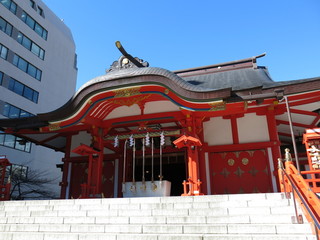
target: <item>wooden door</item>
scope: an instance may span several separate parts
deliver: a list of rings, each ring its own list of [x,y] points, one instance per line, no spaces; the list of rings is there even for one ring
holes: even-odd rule
[[[102,187],[103,193],[105,198],[113,198],[114,196],[114,187],[115,175],[114,177],[115,169],[115,161],[113,160],[111,161],[104,161],[103,164],[102,183]]]
[[[210,166],[211,192],[214,194],[225,194],[248,193],[257,193],[259,192],[264,193],[272,191],[271,178],[268,161],[268,157],[264,148],[259,150],[228,152],[212,153],[210,156]]]

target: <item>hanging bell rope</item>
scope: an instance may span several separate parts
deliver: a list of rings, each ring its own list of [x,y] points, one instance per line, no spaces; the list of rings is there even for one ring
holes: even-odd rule
[[[146,190],[145,175],[145,140],[143,137],[142,142],[142,154],[143,152],[142,161],[142,183],[141,190],[145,191]]]
[[[151,138],[151,173],[152,171],[151,175],[152,173],[151,177],[152,187],[152,191],[156,192],[155,191],[157,190],[157,186],[154,182],[154,140],[155,139]]]
[[[150,146],[150,137],[149,132],[148,132],[145,137],[145,144],[146,146]]]
[[[154,180],[154,140],[152,137],[151,142],[151,181],[153,184]]]
[[[127,144],[127,138],[124,143],[124,147],[123,162],[123,177],[122,188],[122,192],[125,192],[125,188],[126,172],[126,160]]]
[[[161,132],[160,137],[160,171],[159,178],[161,182],[163,178],[162,169],[162,154],[163,156],[162,151],[162,147],[165,143],[165,137],[164,132]]]
[[[136,143],[134,139],[133,142],[133,181],[135,184],[135,171],[136,157]]]
[[[119,146],[119,139],[117,135],[114,139],[114,146],[115,148]]]
[[[136,144],[135,140],[131,134],[130,140],[129,138],[130,144],[130,146],[134,147],[133,148],[133,163],[132,172],[133,170],[132,174],[133,178],[132,176],[132,185],[130,189],[134,194],[136,191],[135,173],[135,166],[136,158],[135,160],[136,150]]]

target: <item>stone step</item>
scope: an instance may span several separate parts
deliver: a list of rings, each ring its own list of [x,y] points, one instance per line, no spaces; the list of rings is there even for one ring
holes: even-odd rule
[[[251,215],[253,216],[245,215],[238,215],[236,216],[149,216],[145,217],[137,216],[127,216],[121,217],[117,216],[111,217],[106,216],[94,217],[52,217],[6,217],[0,218],[0,224],[39,224],[43,223],[56,224],[70,224],[74,223],[81,224],[155,224],[153,223],[162,224],[203,224],[207,223],[209,224],[236,223],[240,224],[247,223],[247,224],[252,223],[258,224],[267,223],[265,224],[272,223],[281,224],[285,223],[289,224],[292,223],[291,215]]]
[[[283,199],[281,193],[271,193],[269,194],[218,195],[210,196],[182,197],[123,198],[119,199],[84,199],[0,202],[0,239],[13,240],[33,239],[48,240],[52,239],[83,240],[88,239],[119,240],[124,239],[161,240],[190,239],[197,240],[228,239],[249,239],[254,240],[259,239],[301,239],[308,240],[315,239],[311,232],[310,224],[291,224],[291,216],[295,214],[292,200]]]
[[[115,217],[136,216],[136,217],[143,216],[147,217],[154,216],[201,216],[229,216],[246,215],[250,216],[259,215],[267,216],[274,215],[294,215],[294,208],[291,206],[283,206],[281,207],[231,207],[223,208],[225,207],[207,208],[186,208],[170,209],[164,208],[132,209],[107,209],[83,210],[70,209],[62,210],[54,210],[36,209],[30,210],[26,209],[8,210],[1,211],[1,217],[94,217],[111,216]]]
[[[111,217],[106,216],[94,217],[72,217],[74,216],[66,217],[46,217],[4,217],[0,218],[0,224],[39,224],[43,223],[56,224],[70,224],[74,223],[81,224],[152,224],[156,223],[161,224],[195,224],[199,223],[202,224],[209,223],[207,224],[222,223],[260,223],[278,223],[276,224],[286,223],[291,224],[291,215],[285,215],[256,215],[218,216],[149,216],[145,217],[137,216],[125,216],[121,217],[117,216]]]
[[[10,232],[6,233],[0,233],[0,240],[58,240],[56,239],[63,240],[129,240],[127,239],[134,240],[182,240],[180,239],[189,240],[271,240],[316,240],[316,237],[312,235],[299,236],[291,234],[292,235],[282,235],[272,234],[268,235],[262,234],[257,235],[235,234],[171,234],[119,234],[97,233],[50,233],[29,233]]]
[[[54,233],[58,232],[71,233],[81,233],[85,232],[94,233],[121,233],[144,234],[164,234],[168,233],[177,234],[189,234],[194,233],[201,234],[297,234],[311,234],[310,224],[229,224],[106,224],[42,224],[0,224],[0,232],[49,232]]]
[[[291,206],[287,200],[269,201],[265,200],[257,202],[249,201],[240,201],[236,202],[232,201],[222,202],[204,202],[182,203],[148,203],[130,204],[132,203],[124,204],[90,204],[90,200],[87,200],[87,203],[80,204],[76,202],[72,205],[4,205],[0,206],[0,211],[20,211],[24,210],[29,211],[50,211],[73,210],[81,211],[92,210],[98,210],[102,209],[107,210],[131,210],[158,209],[204,209],[227,208],[257,208],[261,207],[278,208],[282,207]]]
[[[263,194],[259,194],[248,194],[220,195],[176,197],[161,197],[139,198],[116,198],[94,199],[82,199],[60,200],[47,200],[25,201],[8,201],[0,202],[0,210],[4,210],[3,207],[16,206],[16,207],[25,206],[32,208],[32,206],[43,206],[49,210],[51,210],[53,206],[58,209],[58,205],[71,206],[79,205],[74,208],[86,205],[100,205],[118,207],[116,206],[127,205],[133,206],[133,208],[139,207],[139,205],[158,204],[164,206],[181,205],[186,204],[186,208],[193,204],[201,206],[201,202],[203,207],[207,207],[207,203],[213,206],[241,206],[245,207],[250,206],[262,206],[265,204],[268,206],[273,205],[278,206],[282,193],[273,193]],[[285,205],[288,200],[283,200]]]

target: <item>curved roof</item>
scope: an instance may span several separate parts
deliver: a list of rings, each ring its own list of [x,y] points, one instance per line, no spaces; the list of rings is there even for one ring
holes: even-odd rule
[[[263,54],[255,57],[224,63],[172,72],[163,68],[151,67],[136,68],[138,67],[123,68],[92,79],[83,85],[67,103],[57,110],[48,113],[38,114],[37,116],[26,119],[17,119],[13,122],[5,119],[0,121],[1,127],[17,127],[21,128],[28,127],[39,127],[47,125],[49,121],[54,121],[66,118],[77,111],[85,102],[93,96],[100,93],[125,88],[136,86],[144,86],[148,85],[161,86],[169,90],[182,99],[194,102],[206,102],[221,99],[225,100],[237,96],[237,100],[245,99],[244,95],[249,93],[239,93],[243,90],[256,88],[260,89],[257,94],[262,93],[263,89],[288,86],[315,81],[319,82],[319,78],[306,79],[293,81],[278,82],[274,82],[271,78],[266,68],[256,66],[256,59],[265,55]]]
[[[82,86],[76,93],[65,105],[58,109],[49,113],[39,114],[39,118],[43,120],[54,120],[66,117],[77,110],[81,105],[91,97],[102,92],[113,91],[118,89],[138,86],[153,85],[161,86],[173,92],[182,99],[195,102],[205,101],[206,102],[229,97],[231,96],[231,88],[221,89],[210,89],[194,85],[184,80],[172,72],[161,68],[149,67],[144,68],[134,68],[124,69],[120,71],[111,72],[105,75],[94,78]]]
[[[139,86],[148,86],[146,85],[160,86],[168,90],[183,99],[194,102],[203,102],[214,101],[218,99],[224,99],[231,96],[231,89],[210,89],[194,85],[186,81],[172,72],[161,68],[149,67],[143,68],[130,68],[112,72],[95,78],[89,81],[81,87],[71,99],[63,106],[51,112],[39,114],[33,117],[21,119],[15,119],[13,122],[12,119],[2,119],[0,125],[2,127],[9,127],[17,129],[30,128],[37,128],[49,125],[49,121],[55,121],[67,118],[74,113],[87,101],[92,97],[105,92],[111,91],[115,91],[118,89]]]
[[[82,119],[87,116],[94,118],[94,109],[103,106],[102,111],[111,111],[117,107],[116,101],[127,97],[123,94],[128,89],[136,89],[137,96],[129,94],[129,98],[142,97],[149,95],[145,102],[152,101],[167,100],[171,101],[179,107],[198,111],[210,111],[215,100],[221,100],[232,103],[236,102],[240,104],[247,100],[258,100],[269,98],[274,99],[280,90],[286,95],[311,92],[320,89],[320,78],[314,78],[280,82],[273,82],[266,68],[256,66],[256,57],[203,67],[183,70],[172,72],[161,68],[151,67],[145,67],[141,68],[133,67],[111,71],[104,75],[95,78],[84,84],[70,100],[62,107],[54,111],[23,119],[0,119],[0,129],[7,129],[17,135],[46,146],[59,150],[64,148],[66,140],[64,135],[52,129],[40,133],[42,127],[50,129],[50,123],[60,122],[64,124],[59,126],[67,129],[72,125],[81,124]],[[308,101],[312,103],[319,99],[313,95]],[[308,108],[308,114],[316,108],[318,104]],[[23,133],[23,129],[32,129],[31,133]],[[45,135],[47,140],[40,141],[40,135]],[[119,91],[123,93],[118,96]],[[300,113],[307,111],[296,111]],[[257,107],[261,106],[257,102]]]
[[[144,68],[132,68],[124,69],[120,71],[116,71],[112,72],[106,74],[95,78],[89,81],[83,85],[81,87],[77,92],[74,97],[75,97],[82,91],[86,88],[92,85],[103,82],[108,81],[116,80],[125,78],[129,78],[139,76],[155,75],[164,77],[169,79],[173,82],[178,86],[182,88],[190,91],[199,92],[206,92],[214,90],[215,89],[210,89],[199,86],[196,86],[192,84],[187,82],[182,78],[170,71],[162,68],[154,67],[146,67]]]

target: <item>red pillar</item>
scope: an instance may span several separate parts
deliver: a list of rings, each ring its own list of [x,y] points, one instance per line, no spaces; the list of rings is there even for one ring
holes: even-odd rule
[[[95,195],[103,193],[102,192],[102,182],[103,162],[104,155],[103,151],[104,147],[103,138],[103,129],[95,126],[92,126],[91,134],[92,136],[92,146],[93,148],[96,152],[96,154],[92,155],[91,176],[92,191],[91,194]]]
[[[178,148],[187,147],[188,149],[188,181],[183,182],[184,186],[184,194],[181,195],[184,196],[203,195],[200,190],[200,188],[201,182],[200,182],[198,174],[199,170],[198,168],[199,162],[198,156],[199,156],[197,147],[201,146],[202,145],[199,139],[195,137],[183,135],[181,137],[177,139],[173,142]],[[187,193],[187,189],[186,185],[189,185],[189,190]]]
[[[103,149],[104,147],[102,134],[100,133],[98,137],[98,148],[100,151],[97,158],[97,167],[96,167],[94,175],[96,176],[95,181],[96,189],[96,193],[94,194],[98,194],[102,193],[102,180],[103,166],[103,162],[104,156]]]

